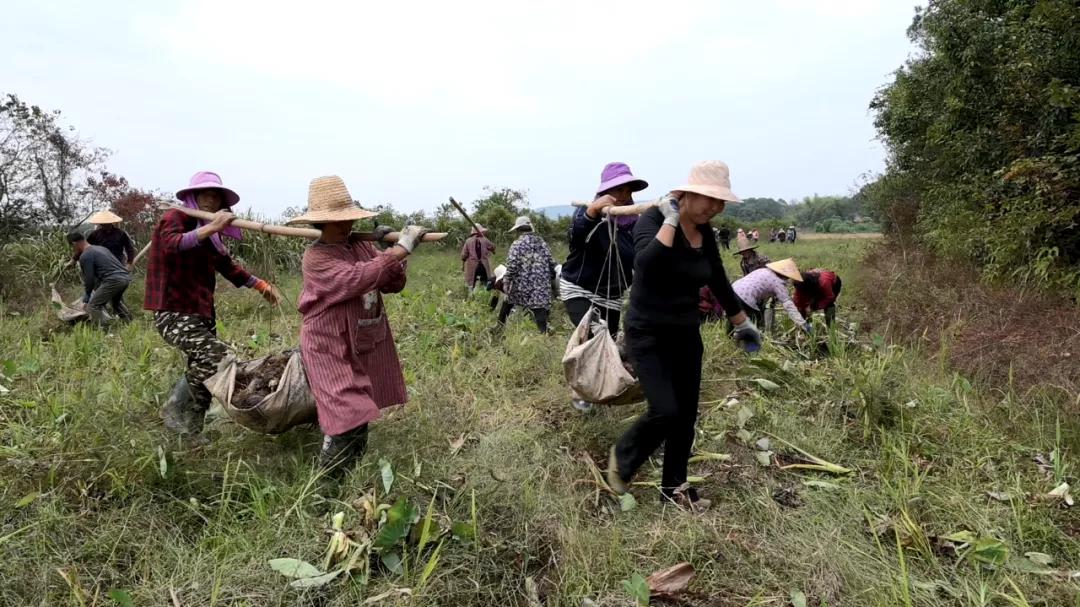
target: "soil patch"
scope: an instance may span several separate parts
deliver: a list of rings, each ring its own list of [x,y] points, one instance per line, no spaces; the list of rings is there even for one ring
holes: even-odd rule
[[[238,371],[235,379],[233,405],[241,408],[248,408],[256,406],[267,396],[276,390],[282,374],[290,358],[290,354],[278,354],[269,356],[261,365],[249,372]]]

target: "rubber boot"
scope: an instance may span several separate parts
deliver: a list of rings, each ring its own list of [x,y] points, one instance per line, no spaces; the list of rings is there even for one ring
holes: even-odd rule
[[[188,382],[186,376],[181,378],[174,385],[166,402],[160,411],[160,416],[168,429],[184,437],[200,442],[205,442],[202,432],[205,415],[205,411],[199,410],[195,401]]]
[[[339,435],[333,436],[325,435],[319,457],[319,464],[326,472],[327,476],[338,478],[343,477],[351,466],[362,459],[367,446],[368,434],[368,425],[365,424]]]

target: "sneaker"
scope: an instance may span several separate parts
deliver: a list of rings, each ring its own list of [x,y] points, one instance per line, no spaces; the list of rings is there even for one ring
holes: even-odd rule
[[[590,412],[594,409],[594,404],[590,402],[579,399],[572,399],[571,403],[574,408],[579,411],[585,413]]]
[[[319,466],[328,471],[333,472],[344,469],[346,463],[361,460],[366,449],[368,434],[368,426],[365,424],[357,428],[336,436],[325,435],[319,455]]]
[[[609,459],[606,476],[606,479],[609,486],[617,495],[624,495],[627,491],[627,487],[626,483],[622,478],[619,472],[616,454],[616,447],[612,446],[609,453]]]

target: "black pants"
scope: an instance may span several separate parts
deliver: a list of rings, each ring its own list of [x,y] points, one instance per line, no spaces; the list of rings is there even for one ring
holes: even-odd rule
[[[483,264],[478,264],[470,281],[470,288],[476,287],[477,282],[484,286],[485,286],[488,291],[492,290],[495,282],[489,277],[486,269]]]
[[[576,327],[581,321],[592,305],[592,304],[587,298],[581,297],[571,299],[564,301],[565,308],[572,324]],[[620,327],[619,325],[621,314],[620,310],[614,310],[599,306],[597,306],[599,316],[606,321],[610,332],[613,336],[617,335]]]
[[[687,481],[687,467],[694,437],[701,377],[703,346],[698,326],[681,328],[666,328],[661,331],[626,330],[627,344],[630,356],[647,400],[647,410],[619,440],[616,446],[616,458],[620,474],[624,481],[629,481],[632,476],[660,445],[664,443],[664,455],[661,485],[663,491],[668,495]]]
[[[532,315],[537,326],[541,333],[548,333],[548,323],[549,309],[545,308],[530,308],[529,310]],[[504,325],[514,306],[508,300],[503,302],[499,313],[498,322]]]
[[[720,242],[721,245],[724,250],[729,250],[730,248],[730,240],[721,239]]]

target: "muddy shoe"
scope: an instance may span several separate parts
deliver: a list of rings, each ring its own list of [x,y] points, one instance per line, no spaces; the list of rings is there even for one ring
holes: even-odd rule
[[[205,415],[203,411],[196,410],[190,387],[186,379],[182,377],[174,386],[167,401],[161,409],[159,414],[167,428],[173,432],[189,437],[201,436]]]
[[[609,460],[607,470],[606,479],[609,486],[617,495],[624,495],[627,491],[627,487],[626,483],[622,478],[619,472],[616,454],[616,447],[612,446],[609,453]]]
[[[330,474],[343,475],[347,467],[346,464],[361,460],[366,449],[368,434],[368,426],[365,424],[357,428],[336,436],[325,435],[319,457],[319,465]]]
[[[593,411],[594,407],[593,403],[584,400],[578,399],[572,399],[571,403],[574,409],[581,412],[586,413]]]
[[[674,489],[662,489],[660,499],[661,503],[665,505],[672,504],[684,510],[694,513],[700,513],[708,510],[711,506],[711,500],[699,497],[697,490],[685,483],[679,487]]]

